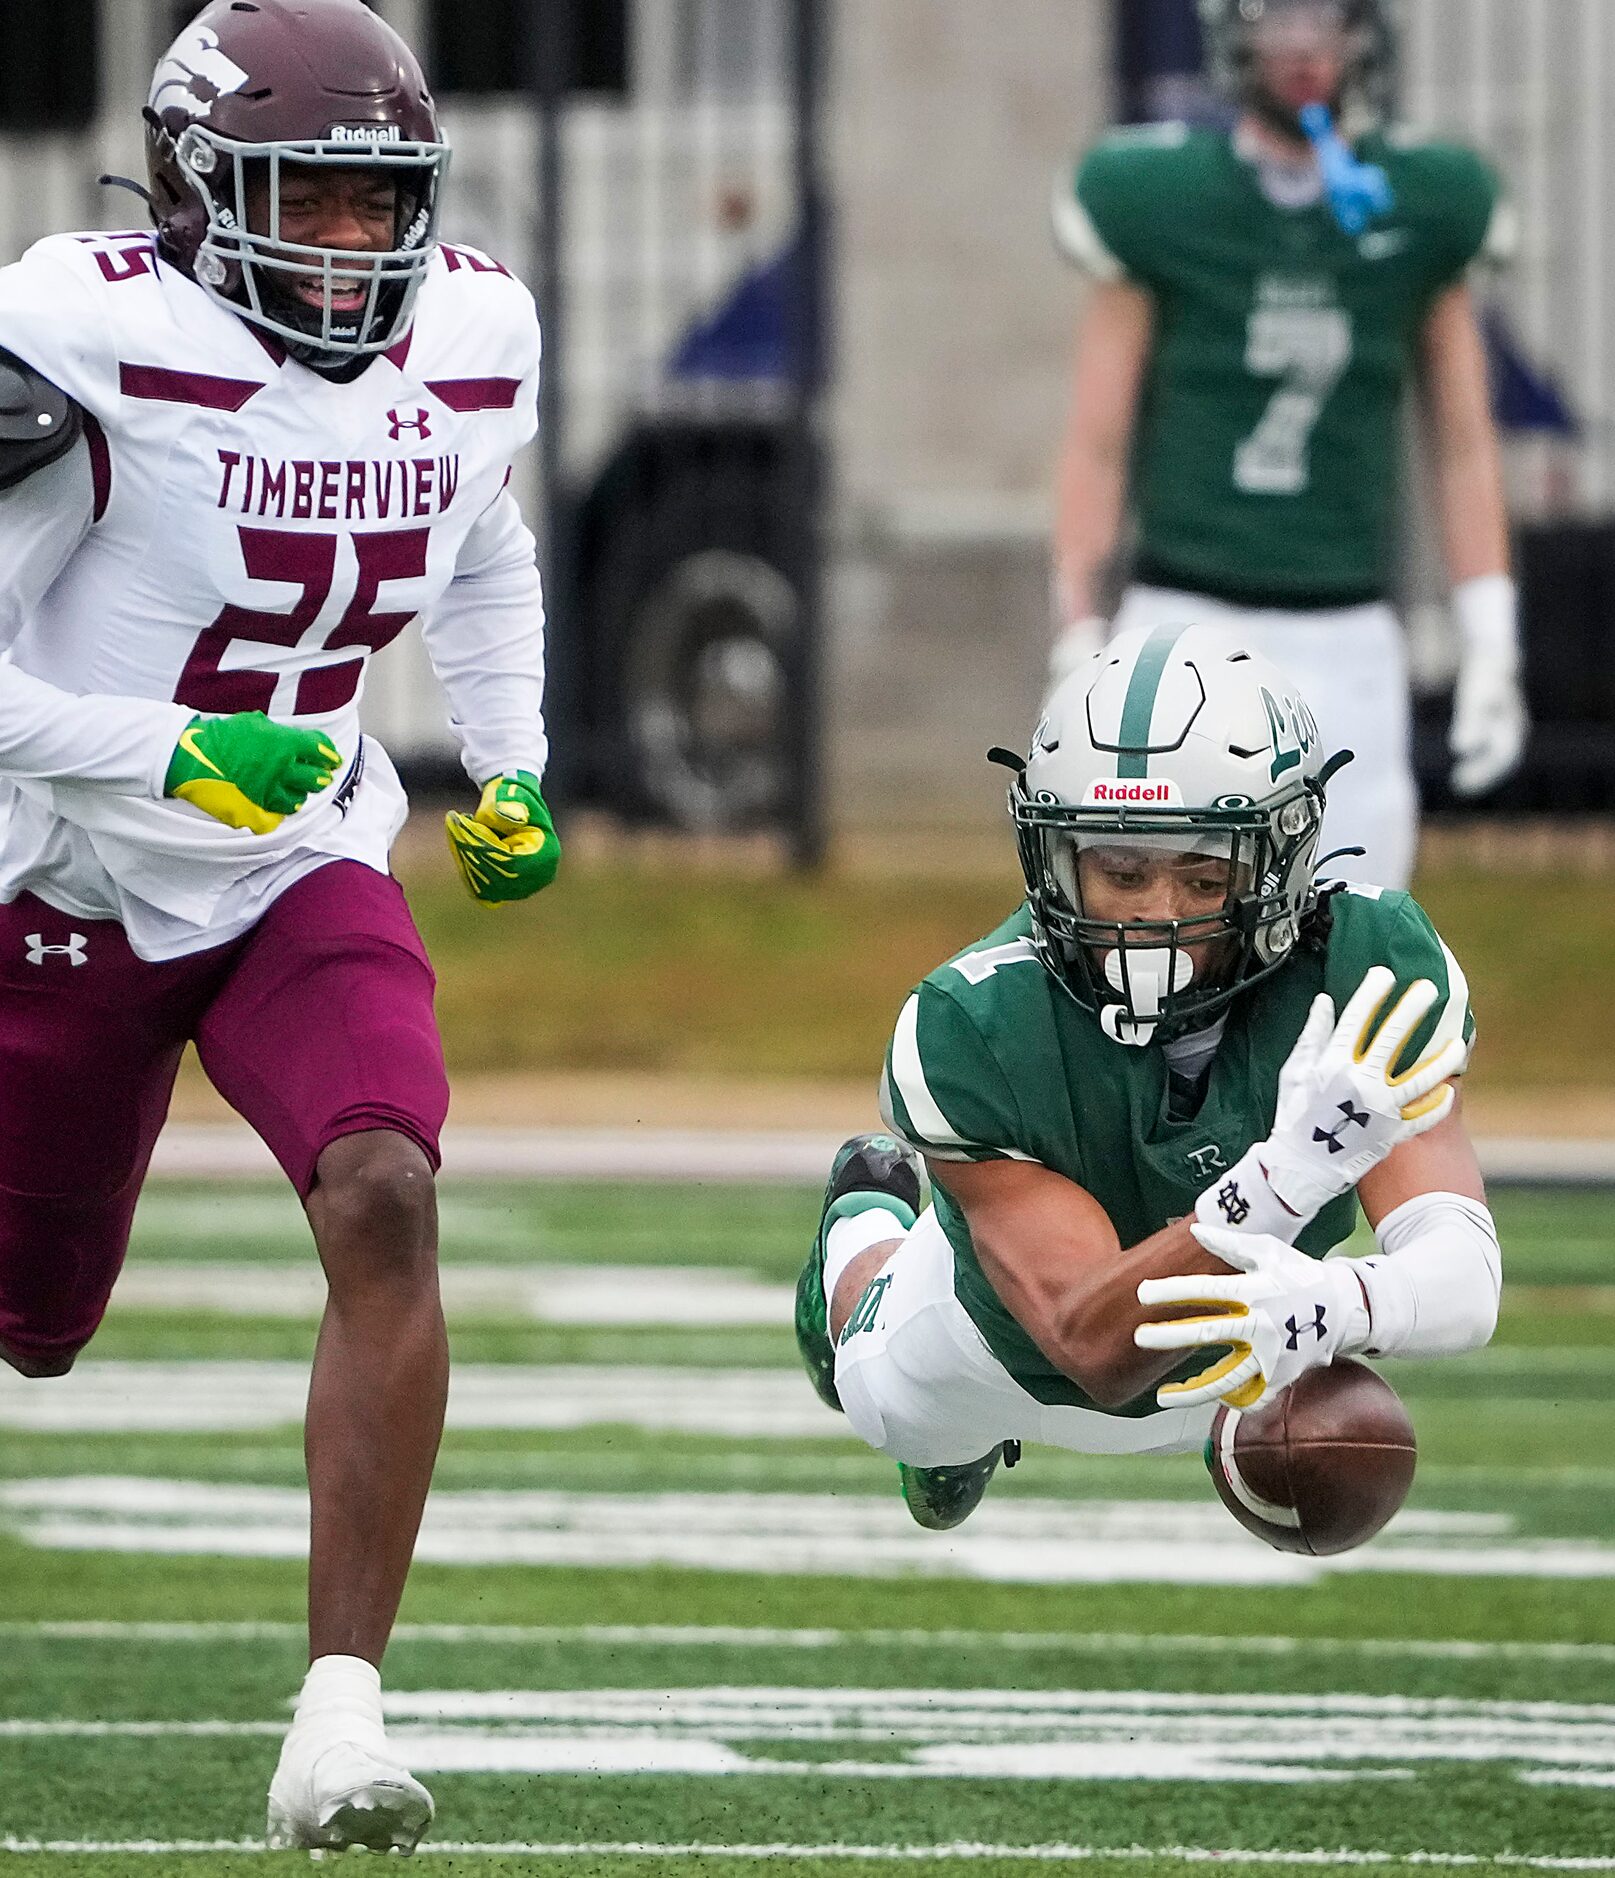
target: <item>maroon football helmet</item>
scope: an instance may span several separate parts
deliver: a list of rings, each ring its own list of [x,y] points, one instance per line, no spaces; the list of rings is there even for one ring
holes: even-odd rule
[[[150,189],[161,253],[231,311],[284,341],[295,356],[327,368],[385,350],[408,331],[417,293],[433,256],[441,187],[449,155],[419,62],[402,39],[359,0],[210,0],[158,64],[146,113]],[[280,190],[287,166],[360,168],[397,180],[396,241],[384,252],[302,246],[281,238]],[[267,178],[268,227],[250,230],[246,213],[248,177]],[[317,304],[305,291],[310,282],[322,288]]]

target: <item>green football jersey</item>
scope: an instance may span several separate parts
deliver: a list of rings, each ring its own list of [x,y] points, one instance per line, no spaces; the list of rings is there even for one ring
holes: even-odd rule
[[[881,1090],[881,1108],[890,1129],[928,1159],[943,1162],[1015,1158],[1040,1163],[1085,1188],[1103,1206],[1124,1246],[1133,1246],[1193,1211],[1199,1196],[1271,1130],[1280,1072],[1320,989],[1342,1009],[1372,965],[1390,967],[1402,987],[1428,977],[1441,995],[1408,1047],[1421,1056],[1435,1039],[1474,1035],[1465,976],[1420,906],[1407,894],[1352,887],[1331,894],[1309,939],[1284,967],[1233,1002],[1198,1113],[1184,1121],[1168,1112],[1168,1063],[1161,1048],[1119,1045],[1057,984],[1032,947],[1027,909],[931,974],[905,1004],[888,1052]],[[1099,1407],[1041,1351],[1001,1302],[980,1268],[964,1215],[939,1185],[932,1190],[936,1211],[954,1249],[956,1292],[989,1346],[1020,1385],[1041,1402]],[[1326,1207],[1298,1238],[1299,1249],[1319,1258],[1351,1235],[1357,1203],[1350,1194]],[[1116,1413],[1143,1415],[1156,1408],[1153,1390]]]
[[[1413,141],[1397,133],[1369,136],[1356,147],[1361,158],[1384,168],[1395,196],[1395,208],[1355,238],[1341,231],[1326,201],[1293,210],[1274,204],[1228,134],[1170,125],[1117,133],[1093,149],[1056,191],[1055,228],[1063,252],[1102,278],[1128,278],[1150,292],[1156,324],[1134,435],[1133,496],[1140,530],[1139,565],[1144,578],[1260,606],[1381,598],[1392,589],[1401,466],[1400,410],[1415,367],[1419,335],[1435,296],[1461,278],[1503,223],[1495,177],[1478,157],[1457,145]]]

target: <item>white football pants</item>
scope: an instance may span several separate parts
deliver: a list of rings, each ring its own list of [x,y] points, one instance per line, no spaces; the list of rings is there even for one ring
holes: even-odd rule
[[[896,1460],[924,1467],[969,1464],[1009,1438],[1097,1455],[1197,1452],[1209,1434],[1216,1404],[1123,1417],[1065,1404],[1043,1405],[1019,1385],[994,1355],[955,1294],[953,1249],[932,1208],[925,1209],[881,1274],[887,1281],[865,1324],[837,1347],[835,1384],[849,1423],[860,1439]]]
[[[1392,889],[1407,888],[1417,846],[1418,801],[1411,756],[1411,711],[1406,653],[1401,625],[1388,605],[1369,605],[1330,613],[1241,609],[1204,596],[1138,585],[1128,590],[1115,619],[1115,630],[1171,624],[1209,624],[1237,631],[1252,649],[1271,659],[1296,685],[1319,721],[1326,756],[1345,747],[1356,757],[1330,781],[1319,859],[1340,847],[1361,847],[1363,857],[1343,857],[1322,870],[1326,877],[1347,879]]]

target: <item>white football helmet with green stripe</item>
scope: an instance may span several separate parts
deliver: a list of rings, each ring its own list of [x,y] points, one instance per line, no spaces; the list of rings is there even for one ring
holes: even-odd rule
[[[1314,873],[1327,779],[1350,755],[1325,759],[1312,709],[1278,668],[1223,629],[1189,624],[1120,634],[1053,692],[1044,713],[1010,796],[1036,943],[1046,966],[1079,1004],[1097,1011],[1108,1034],[1121,1043],[1140,1044],[1204,1027],[1241,991],[1283,965],[1299,941],[1316,896]],[[1227,883],[1220,907],[1188,917],[1117,920],[1085,905],[1080,855],[1089,848],[1207,857],[1209,874]]]

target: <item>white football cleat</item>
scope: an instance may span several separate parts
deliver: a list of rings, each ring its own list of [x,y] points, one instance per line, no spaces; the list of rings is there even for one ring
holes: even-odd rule
[[[378,1672],[355,1658],[322,1658],[310,1672],[269,1790],[266,1835],[269,1849],[339,1850],[360,1847],[379,1852],[412,1853],[435,1813],[431,1795],[390,1752],[382,1723]]]

